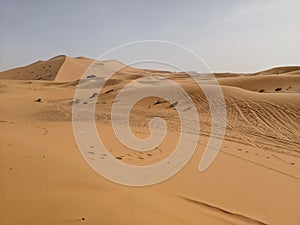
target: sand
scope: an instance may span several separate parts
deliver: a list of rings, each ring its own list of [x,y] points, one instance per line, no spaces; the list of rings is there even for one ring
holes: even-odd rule
[[[167,138],[159,147],[147,152],[139,152],[128,149],[117,141],[111,126],[110,111],[112,103],[123,86],[136,78],[154,75],[166,77],[182,85],[192,98],[198,109],[200,118],[201,134],[197,148],[191,160],[178,174],[164,182],[146,187],[129,187],[110,182],[93,171],[82,158],[73,134],[71,118],[73,96],[78,80],[86,69],[95,60],[82,57],[78,58],[59,56],[46,61],[41,61],[22,68],[18,68],[0,73],[0,172],[0,224],[7,225],[26,224],[111,224],[115,225],[162,224],[213,224],[256,224],[293,225],[300,224],[300,144],[299,140],[300,103],[300,67],[280,67],[252,74],[216,74],[225,98],[227,110],[227,128],[225,138],[220,152],[213,164],[204,172],[198,172],[198,165],[206,145],[210,131],[209,110],[204,94],[196,90],[196,85],[188,78],[180,74],[161,71],[144,70],[127,67],[115,75],[104,88],[97,100],[96,114],[98,131],[113,156],[126,163],[134,165],[145,165],[157,162],[167,157],[174,150],[174,139],[178,138],[180,126],[176,112],[167,102],[156,104],[158,98],[152,97],[140,101],[132,111],[130,121],[133,132],[139,137],[146,138],[149,134],[147,123],[152,116],[160,116],[166,120],[169,128]],[[113,60],[97,63],[105,71],[121,63]]]

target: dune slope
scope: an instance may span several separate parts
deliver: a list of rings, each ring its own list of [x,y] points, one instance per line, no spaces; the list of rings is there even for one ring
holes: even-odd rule
[[[300,113],[300,75],[297,68],[285,70],[278,75],[275,69],[269,74],[217,76],[225,98],[227,113],[226,124],[226,134],[219,154],[213,164],[204,172],[200,173],[197,169],[210,134],[210,111],[205,96],[189,78],[181,74],[164,71],[143,70],[127,67],[116,73],[99,94],[89,98],[74,100],[75,88],[89,88],[91,83],[95,87],[104,82],[100,75],[104,71],[110,71],[123,66],[118,61],[97,62],[97,69],[92,75],[97,77],[86,78],[79,84],[78,80],[91,61],[85,58],[75,59],[60,56],[45,62],[39,62],[36,71],[44,66],[57,64],[57,75],[48,80],[43,80],[22,68],[2,73],[0,83],[0,198],[0,224],[13,225],[24,224],[79,224],[150,225],[155,224],[228,225],[232,224],[249,225],[261,224],[288,225],[300,224],[299,210],[300,206],[300,133],[299,129]],[[132,131],[137,137],[144,138],[149,136],[148,121],[155,116],[163,118],[168,123],[168,132],[165,140],[155,149],[145,152],[139,152],[128,148],[117,140],[111,126],[111,106],[124,86],[135,79],[145,77],[144,81],[137,82],[133,89],[141,87],[154,88],[159,80],[158,76],[168,78],[181,85],[191,97],[199,112],[201,133],[194,155],[184,168],[169,180],[149,187],[135,188],[112,183],[96,173],[89,167],[82,157],[73,134],[72,123],[72,103],[82,105],[96,103],[96,124],[99,135],[113,157],[125,163],[136,165],[147,165],[164,159],[171,154],[180,135],[180,122],[176,112],[169,103],[155,97],[146,98],[137,103],[131,112],[130,123]],[[88,155],[93,158],[97,153],[95,146],[90,146]],[[20,79],[17,71],[24,71],[24,79]],[[208,79],[203,85],[214,88]],[[170,91],[167,85],[164,91]]]

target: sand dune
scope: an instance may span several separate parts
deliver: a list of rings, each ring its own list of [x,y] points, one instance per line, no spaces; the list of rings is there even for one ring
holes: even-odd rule
[[[2,79],[6,79],[27,80],[54,80],[58,72],[65,60],[66,56],[58,56],[46,61],[38,61],[34,63],[27,66],[22,67],[13,69],[6,71],[0,73],[0,78]]]
[[[232,78],[227,78],[219,79],[219,83],[222,85],[237,87],[247,90],[256,92],[279,93],[295,92],[299,92],[300,73],[300,70],[299,73],[294,75],[287,74],[275,75],[270,75],[264,76],[266,75],[244,76],[240,76]]]
[[[141,100],[131,111],[130,123],[132,130],[138,137],[145,138],[149,136],[148,121],[155,116],[165,119],[168,125],[168,133],[165,140],[155,149],[145,152],[140,152],[129,149],[117,140],[112,129],[110,115],[112,105],[121,89],[130,82],[141,77],[148,78],[136,84],[136,88],[148,84],[147,88],[153,88],[159,80],[158,76],[170,79],[181,85],[189,94],[197,107],[200,119],[201,135],[195,154],[186,166],[172,178],[162,183],[148,187],[135,188],[118,185],[107,180],[95,173],[83,159],[74,139],[71,121],[73,99],[78,80],[93,60],[85,58],[72,58],[60,55],[47,61],[40,61],[25,67],[0,73],[0,100],[1,104],[0,117],[0,197],[0,224],[12,225],[19,224],[112,224],[116,225],[155,224],[213,224],[256,224],[293,225],[300,224],[299,210],[300,206],[300,134],[299,129],[300,113],[300,76],[299,67],[281,67],[253,74],[216,74],[223,92],[227,109],[227,130],[220,154],[210,168],[201,174],[197,169],[210,134],[210,111],[205,96],[189,78],[181,73],[172,73],[165,71],[144,70],[127,67],[117,72],[98,95],[76,101],[80,105],[96,102],[96,123],[99,134],[112,155],[123,162],[134,165],[147,165],[165,159],[173,150],[179,136],[180,126],[178,115],[168,102],[152,97]],[[103,71],[112,71],[123,64],[114,60],[103,62],[97,61],[95,73],[85,74],[85,80],[80,84],[80,88],[90,88],[89,82],[93,82],[95,87],[105,81],[100,77]],[[88,153],[92,158],[97,150],[92,147]],[[204,80],[204,85],[211,86],[210,80]],[[86,76],[95,75],[92,80]]]
[[[45,61],[39,61],[34,63],[27,66],[17,68],[1,72],[0,73],[0,79],[26,80],[44,80],[61,82],[68,81],[72,81],[80,79],[81,77],[88,68],[95,60],[90,58],[80,57],[73,58],[64,55],[60,55]],[[102,61],[104,62],[98,61],[93,64],[101,67],[111,67],[121,63],[116,60]]]
[[[277,74],[275,75],[284,74],[299,74],[300,70],[300,66],[287,66],[283,67],[277,67],[266,70],[252,74],[255,75],[260,75]]]

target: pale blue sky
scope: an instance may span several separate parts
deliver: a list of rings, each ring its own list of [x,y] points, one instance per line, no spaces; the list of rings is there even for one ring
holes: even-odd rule
[[[121,44],[128,42],[146,39],[156,39],[174,42],[185,46],[200,55],[213,71],[225,71],[248,72],[283,65],[300,65],[300,1],[278,0],[266,1],[262,0],[258,1],[228,1],[156,0],[149,1],[137,0],[114,0],[104,1],[89,0],[85,1],[77,0],[0,0],[0,71],[7,69],[28,64],[40,59],[47,59],[59,54],[66,54],[73,57],[82,55],[88,57],[96,58],[108,50]]]

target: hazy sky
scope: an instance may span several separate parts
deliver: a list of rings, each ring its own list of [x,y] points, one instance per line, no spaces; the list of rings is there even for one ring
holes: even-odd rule
[[[96,58],[108,50],[116,46],[127,42],[148,39],[156,39],[174,42],[185,46],[200,55],[213,71],[230,71],[249,72],[282,65],[300,65],[300,1],[279,0],[261,1],[229,1],[201,1],[151,0],[147,1],[139,0],[126,1],[76,0],[0,0],[0,70],[7,69],[28,64],[40,59],[47,59],[59,54],[66,54],[70,56],[82,56]]]

